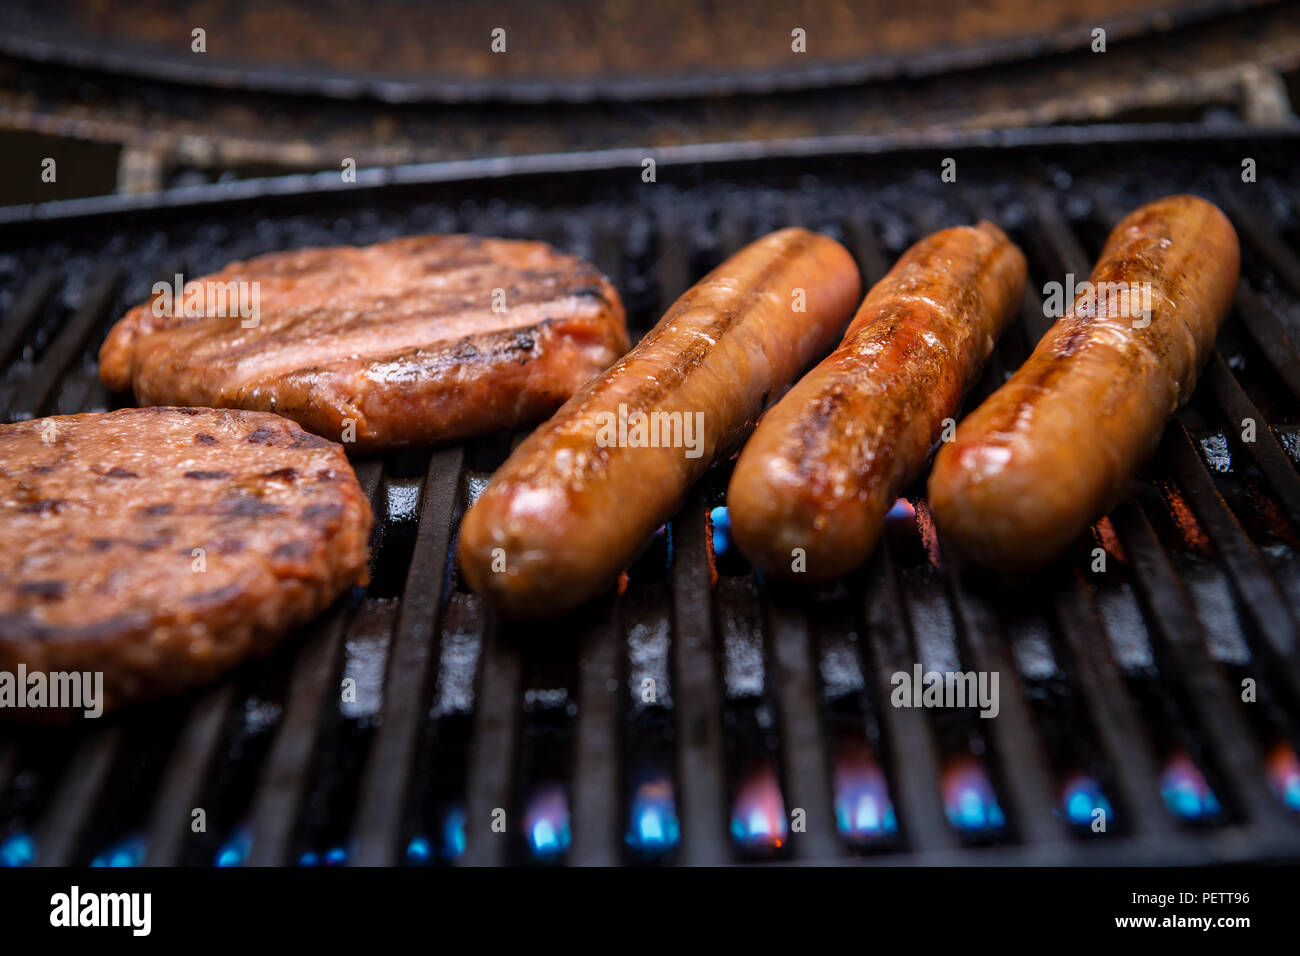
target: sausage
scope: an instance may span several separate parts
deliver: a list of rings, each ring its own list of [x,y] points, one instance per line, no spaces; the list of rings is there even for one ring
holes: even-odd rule
[[[995,224],[983,221],[976,226],[947,229],[929,236],[910,248],[865,299],[837,349],[790,390],[762,419],[738,460],[728,490],[729,515],[736,544],[756,567],[769,575],[815,584],[838,577],[862,563],[874,548],[886,514],[903,488],[919,474],[944,426],[979,373],[1022,296],[1027,271],[1024,255]]]
[[[717,458],[730,454],[743,438],[771,394],[785,388],[811,360],[830,346],[848,319],[860,293],[860,277],[851,255],[833,238],[792,227],[772,233],[743,248],[681,296],[635,348],[576,394],[546,423],[521,444],[498,471],[462,521],[459,556],[466,581],[509,617],[538,617],[570,610],[614,583],[655,529],[678,510],[687,489]]]
[[[1070,311],[1047,332],[1023,367],[958,426],[953,441],[939,451],[928,485],[931,508],[941,530],[962,551],[981,564],[1001,571],[1031,571],[1056,557],[1093,521],[1121,501],[1135,475],[1152,455],[1169,416],[1189,398],[1231,304],[1238,283],[1240,250],[1233,226],[1216,206],[1196,196],[1180,195],[1157,200],[1130,213],[1113,230],[1090,277],[1092,289],[1084,288]]]

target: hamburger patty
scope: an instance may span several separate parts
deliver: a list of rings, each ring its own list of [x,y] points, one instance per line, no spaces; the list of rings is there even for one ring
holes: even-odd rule
[[[0,670],[103,672],[105,707],[171,692],[215,679],[244,659],[267,652],[292,628],[319,613],[347,588],[366,582],[371,509],[341,448],[278,416],[260,412],[153,407],[37,419],[0,427]]]
[[[311,431],[367,450],[467,437],[544,418],[629,348],[624,311],[614,287],[591,265],[539,242],[428,234],[364,247],[319,248],[275,253],[233,264],[196,282],[204,297],[185,292],[195,317],[154,298],[130,310],[112,329],[100,352],[100,375],[108,387],[133,391],[140,403],[256,408],[288,416]]]

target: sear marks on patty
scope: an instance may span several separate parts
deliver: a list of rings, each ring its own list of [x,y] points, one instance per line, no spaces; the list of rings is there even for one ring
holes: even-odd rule
[[[113,327],[100,352],[100,375],[107,385],[121,391],[132,390],[141,404],[205,405],[270,411],[292,418],[307,429],[353,448],[370,450],[462,438],[543,419],[629,348],[624,311],[616,290],[592,265],[540,242],[492,239],[461,235],[425,235],[363,247],[316,248],[274,253],[232,264],[195,282],[206,291],[202,314],[155,315],[154,299],[133,308]],[[200,432],[190,441],[207,445],[215,435]]]
[[[0,671],[96,671],[104,672],[106,707],[170,693],[215,679],[245,659],[265,653],[289,631],[325,609],[342,592],[366,581],[371,510],[340,446],[326,442],[278,416],[254,411],[152,407],[38,419],[0,427]],[[67,714],[0,709],[0,716],[39,719]]]

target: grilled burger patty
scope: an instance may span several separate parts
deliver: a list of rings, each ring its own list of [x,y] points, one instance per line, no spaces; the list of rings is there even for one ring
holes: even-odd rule
[[[287,631],[325,609],[343,590],[366,581],[371,510],[341,448],[276,415],[250,411],[153,407],[38,419],[0,427],[0,671],[103,671],[105,707],[171,692],[214,679],[244,659],[267,652]]]
[[[539,242],[490,239],[462,235],[427,235],[367,246],[308,249],[264,255],[197,280],[178,304],[156,296],[130,310],[112,329],[100,352],[100,375],[108,387],[133,391],[141,404],[203,405],[275,411],[314,432],[361,449],[377,449],[461,438],[542,419],[629,348],[624,311],[616,290],[592,265]]]

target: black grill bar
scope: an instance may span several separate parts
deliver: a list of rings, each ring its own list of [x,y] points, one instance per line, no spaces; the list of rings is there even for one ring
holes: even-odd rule
[[[321,727],[321,714],[327,696],[338,692],[338,671],[341,648],[353,615],[341,604],[332,610],[323,625],[316,627],[303,645],[294,663],[284,717],[267,760],[254,800],[252,841],[249,857],[250,864],[268,866],[285,863],[300,807],[307,790]],[[370,461],[357,464],[356,472],[363,491],[374,507],[383,469],[378,461]]]
[[[1106,646],[1104,628],[1087,583],[1078,571],[1067,572],[1057,597],[1058,623],[1062,636],[1070,651],[1089,711],[1089,716],[1105,748],[1121,799],[1122,823],[1134,836],[1160,838],[1172,829],[1171,821],[1160,805],[1158,773],[1154,756]]]
[[[1134,562],[1134,580],[1153,613],[1151,617],[1168,648],[1173,654],[1189,703],[1238,804],[1249,820],[1275,818],[1281,811],[1262,778],[1259,751],[1236,710],[1231,706],[1226,689],[1204,646],[1204,634],[1181,582],[1161,547],[1147,516],[1134,504],[1121,507],[1117,525],[1126,550]]]
[[[678,731],[678,778],[682,836],[681,861],[692,866],[724,863],[729,857],[726,842],[724,764],[720,700],[715,656],[708,556],[706,502],[698,488],[689,497],[681,518],[673,522],[674,560],[672,575],[674,595],[674,665],[673,698]]]
[[[467,790],[468,843],[462,862],[470,867],[504,863],[508,847],[507,833],[492,830],[497,811],[509,812],[522,674],[522,663],[517,647],[507,647],[495,618],[489,615],[485,629],[474,732],[475,743],[468,773]],[[507,816],[506,827],[515,824]]]
[[[974,670],[999,674],[1000,713],[997,719],[985,720],[1012,804],[1012,813],[1019,835],[1029,843],[1060,839],[1060,828],[1049,812],[1053,802],[1046,766],[1019,683],[1016,670],[1009,661],[994,611],[975,589],[968,587],[959,568],[955,568],[949,576],[950,591],[965,633],[966,643]]]
[[[92,732],[77,748],[70,759],[38,831],[37,850],[39,864],[45,866],[66,866],[75,864],[80,838],[95,810],[122,743],[124,731],[122,725],[116,724]]]
[[[942,802],[936,744],[923,712],[882,706],[882,719],[888,736],[893,763],[890,785],[897,789],[901,829],[907,834],[909,845],[918,852],[955,849],[958,844],[956,835],[948,824]],[[909,671],[918,658],[908,627],[893,563],[888,547],[881,545],[868,564],[864,593],[866,629],[865,671],[876,676],[877,700],[888,701],[893,688],[889,680],[892,673]]]
[[[464,457],[463,447],[436,450],[430,461],[424,485],[420,513],[420,521],[389,662],[382,721],[370,754],[361,794],[356,833],[358,863],[362,865],[388,865],[394,862],[421,721],[432,661],[436,660],[437,647],[434,641]]]
[[[1217,549],[1241,595],[1240,609],[1253,622],[1283,664],[1280,670],[1290,684],[1293,695],[1300,691],[1300,676],[1297,672],[1296,621],[1289,605],[1258,552],[1215,487],[1181,422],[1175,422],[1165,431],[1164,442],[1180,484],[1187,494],[1194,512]]]
[[[24,340],[31,332],[58,280],[58,273],[52,268],[29,280],[0,327],[0,368],[8,367],[18,354]]]
[[[620,737],[618,703],[622,689],[619,673],[619,645],[614,618],[614,608],[611,604],[602,607],[580,637],[579,656],[578,718],[575,732],[572,801],[572,818],[575,822],[572,847],[569,856],[570,865],[610,865],[619,862],[618,778]]]
[[[93,280],[86,292],[82,303],[46,352],[42,355],[21,389],[11,403],[8,417],[16,420],[41,415],[56,386],[60,384],[71,365],[85,348],[90,337],[104,322],[121,276],[121,269],[110,267]]]
[[[171,763],[164,779],[148,826],[145,866],[175,866],[181,862],[186,837],[191,831],[193,809],[200,808],[202,788],[214,758],[219,742],[223,721],[234,699],[234,684],[227,683],[204,695],[196,702],[176,743],[176,757]]]
[[[1300,478],[1264,417],[1247,395],[1220,354],[1216,349],[1203,374],[1226,417],[1230,428],[1240,430],[1248,419],[1256,424],[1255,441],[1241,443],[1264,474],[1283,503],[1292,522],[1300,527]]]
[[[839,849],[833,823],[833,805],[823,735],[818,733],[820,719],[816,705],[818,696],[814,672],[814,659],[806,611],[783,600],[769,603],[769,621],[778,692],[783,762],[786,770],[787,806],[805,810],[806,831],[790,840],[797,859],[828,859],[838,855]]]
[[[1290,340],[1275,311],[1243,282],[1239,287],[1235,304],[1236,313],[1265,356],[1269,357],[1274,370],[1288,386],[1294,396],[1300,397],[1300,353]]]

